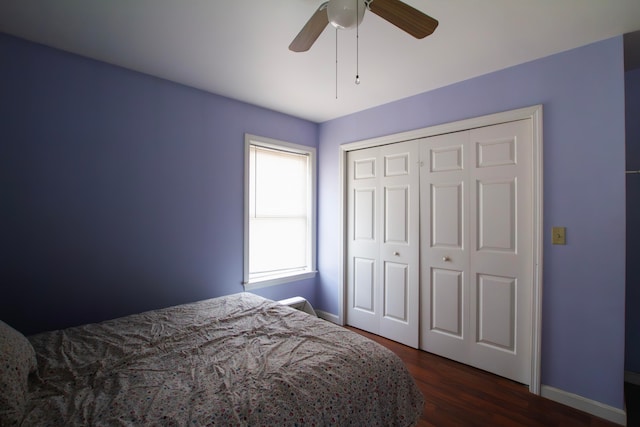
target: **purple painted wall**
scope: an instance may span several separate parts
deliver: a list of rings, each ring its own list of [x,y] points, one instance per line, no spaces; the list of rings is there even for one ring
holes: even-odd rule
[[[626,182],[626,199],[627,203],[626,212],[627,224],[626,259],[627,263],[626,276],[626,336],[625,371],[640,373],[640,174],[627,175]],[[626,170],[640,170],[640,69],[625,72],[626,108]]]
[[[0,34],[0,248],[1,318],[26,333],[62,327],[242,291],[243,225],[243,157],[245,132],[317,147],[317,124]],[[300,295],[315,303],[314,279],[291,285],[285,285],[255,292],[276,299]]]
[[[544,256],[542,342],[542,383],[618,408],[623,408],[625,275],[625,124],[623,47],[622,36],[507,69],[321,124],[319,131],[319,229],[320,241],[319,252],[318,309],[338,313],[339,223],[338,148],[340,144],[538,104],[544,104]],[[567,244],[563,246],[551,246],[551,226],[567,226]]]

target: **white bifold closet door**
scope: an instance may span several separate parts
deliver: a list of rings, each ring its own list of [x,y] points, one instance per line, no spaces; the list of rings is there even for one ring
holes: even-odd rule
[[[347,324],[527,384],[531,381],[531,350],[534,255],[533,251],[532,128],[531,118],[410,141],[353,151],[347,153]]]
[[[413,347],[418,348],[419,302],[419,147],[414,141],[348,152],[348,185],[347,258],[347,314],[348,324],[361,329],[390,338]]]
[[[532,180],[532,121],[528,119],[423,139],[420,144],[422,166],[420,179],[421,197],[421,303],[420,348],[451,359],[492,372],[525,384],[531,384],[531,356],[533,263],[532,234],[533,203]]]

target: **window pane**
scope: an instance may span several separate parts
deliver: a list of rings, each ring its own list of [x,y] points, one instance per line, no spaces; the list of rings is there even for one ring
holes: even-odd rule
[[[268,272],[275,272],[296,269],[302,269],[306,267],[307,259],[307,223],[306,218],[251,218],[249,226],[250,243],[249,266],[251,275]]]
[[[255,190],[251,193],[253,206],[252,215],[259,217],[282,216],[306,216],[308,200],[307,191],[307,166],[308,160],[307,156],[256,147],[253,167],[254,175],[250,178]]]

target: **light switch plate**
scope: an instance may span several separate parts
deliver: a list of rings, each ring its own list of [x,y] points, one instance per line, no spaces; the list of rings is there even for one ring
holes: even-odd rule
[[[552,227],[552,243],[555,245],[566,245],[566,228],[564,227]]]

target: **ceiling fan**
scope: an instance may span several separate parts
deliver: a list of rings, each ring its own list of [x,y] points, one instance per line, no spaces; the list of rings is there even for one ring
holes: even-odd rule
[[[308,51],[329,23],[339,29],[348,29],[359,25],[363,18],[365,9],[367,9],[418,39],[421,39],[433,33],[438,25],[437,20],[399,0],[328,0],[320,5],[289,46],[290,50],[296,52]]]

